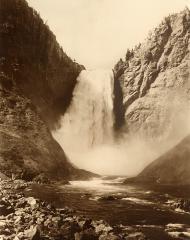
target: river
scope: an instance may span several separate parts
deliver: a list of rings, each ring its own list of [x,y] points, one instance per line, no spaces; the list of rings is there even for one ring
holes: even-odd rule
[[[71,181],[69,185],[44,186],[34,185],[27,194],[46,200],[52,203],[57,207],[62,207],[67,206],[76,211],[76,214],[83,215],[96,220],[101,219],[105,220],[111,225],[121,225],[124,227],[134,227],[138,231],[143,232],[149,240],[190,239],[190,214],[178,209],[172,209],[169,203],[175,202],[178,198],[190,199],[190,189],[185,187],[157,186],[122,185],[123,177],[103,177],[101,178],[95,178],[89,181]]]

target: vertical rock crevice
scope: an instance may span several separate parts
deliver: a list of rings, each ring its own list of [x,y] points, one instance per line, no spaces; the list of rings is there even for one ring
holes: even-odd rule
[[[124,124],[125,120],[125,113],[123,103],[123,95],[121,86],[114,73],[114,83],[113,96],[114,94],[113,102],[113,106],[114,120],[114,130],[119,131],[117,130],[121,129]]]

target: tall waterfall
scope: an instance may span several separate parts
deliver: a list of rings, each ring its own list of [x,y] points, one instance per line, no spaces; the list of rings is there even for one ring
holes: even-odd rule
[[[114,122],[113,107],[113,82],[114,80],[112,71],[105,71],[99,70],[97,71],[82,71],[79,76],[73,94],[73,98],[71,104],[62,118],[60,124],[60,128],[53,132],[53,136],[61,145],[73,164],[81,168],[103,174],[125,174],[132,175],[136,174],[148,163],[157,156],[154,150],[150,146],[138,139],[130,139],[122,134],[121,140],[114,141],[113,126]]]
[[[68,156],[73,162],[75,164],[81,167],[81,162],[88,161],[93,164],[92,160],[93,151],[99,147],[112,142],[113,138],[113,126],[114,122],[113,109],[113,75],[112,71],[107,71],[97,70],[89,71],[84,70],[80,74],[77,80],[77,83],[73,93],[73,98],[71,103],[68,109],[64,115],[61,120],[61,128],[57,130],[53,133],[54,138],[59,142]],[[88,155],[91,159],[87,160]]]

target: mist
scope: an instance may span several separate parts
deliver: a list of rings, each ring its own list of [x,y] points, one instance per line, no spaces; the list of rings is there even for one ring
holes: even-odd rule
[[[67,111],[60,121],[59,127],[52,134],[62,147],[66,153],[71,162],[78,167],[103,175],[120,175],[135,176],[145,167],[151,162],[160,156],[174,146],[184,137],[190,132],[190,109],[185,94],[178,89],[177,93],[174,91],[167,95],[167,103],[165,111],[169,114],[165,114],[164,122],[161,128],[166,130],[155,136],[154,132],[155,128],[153,127],[148,136],[144,133],[144,129],[140,129],[135,132],[128,132],[124,128],[115,138],[113,107],[113,75],[112,71],[93,70],[95,71],[82,71],[77,80],[77,84],[73,93],[73,99]]]
[[[53,135],[63,148],[71,162],[78,167],[103,175],[120,175],[135,176],[140,172],[151,162],[173,147],[190,133],[190,108],[189,101],[185,92],[179,87],[167,93],[161,102],[157,101],[158,107],[161,103],[163,106],[164,116],[162,116],[162,123],[155,119],[154,125],[148,132],[144,127],[128,133],[125,128],[120,130],[116,138],[113,126],[114,125],[113,104],[113,75],[112,71],[106,70],[95,70],[93,71],[82,71],[77,80],[77,84],[74,90],[73,99],[67,111],[60,121],[60,128],[54,131]],[[162,131],[155,134],[155,130],[158,131],[160,125]]]

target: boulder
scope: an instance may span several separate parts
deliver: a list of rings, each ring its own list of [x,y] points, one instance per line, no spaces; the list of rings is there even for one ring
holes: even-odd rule
[[[26,238],[30,240],[40,240],[40,236],[41,234],[39,229],[38,226],[31,226],[29,229],[24,232]]]
[[[9,214],[14,212],[14,209],[9,202],[4,200],[0,200],[0,216],[3,215],[3,216],[7,216]]]

